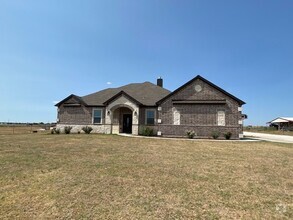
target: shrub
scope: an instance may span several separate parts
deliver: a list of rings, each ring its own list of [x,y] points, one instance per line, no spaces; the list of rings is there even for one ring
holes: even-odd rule
[[[219,135],[220,137],[220,132],[216,131],[213,131],[211,135],[213,138],[214,139],[218,139]]]
[[[141,135],[146,136],[153,136],[154,134],[154,130],[148,127],[144,127],[142,130]]]
[[[225,139],[229,140],[231,138],[232,134],[231,132],[228,132],[224,134]]]
[[[90,134],[93,129],[92,127],[88,126],[84,127],[82,129],[86,134]]]
[[[186,134],[189,139],[193,139],[196,135],[195,131],[191,130],[188,130],[187,129]]]
[[[65,134],[70,134],[72,127],[70,126],[65,126],[64,129]]]
[[[57,129],[58,128],[55,128],[51,129],[51,134],[60,134],[60,129],[59,128]]]

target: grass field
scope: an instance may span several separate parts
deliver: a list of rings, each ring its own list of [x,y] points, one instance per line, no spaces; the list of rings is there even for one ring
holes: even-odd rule
[[[24,135],[0,135],[0,218],[7,219],[148,219],[285,219],[293,219],[293,145],[262,142],[254,142],[166,140],[133,138],[110,135],[69,135],[28,134]]]
[[[38,125],[4,125],[0,125],[0,135],[6,134],[4,135],[13,134],[29,134],[34,132],[35,131],[40,132],[38,133],[42,133],[46,132],[49,133],[49,131],[42,131],[39,129],[44,129],[44,125],[43,127]],[[48,129],[49,129],[49,127],[45,127]]]

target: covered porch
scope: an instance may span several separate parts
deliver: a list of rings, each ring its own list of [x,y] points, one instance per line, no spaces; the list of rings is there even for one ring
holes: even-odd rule
[[[122,94],[121,96],[109,103],[107,107],[106,108],[106,114],[105,118],[106,120],[106,124],[112,125],[111,126],[111,133],[113,134],[126,133],[131,134],[138,135],[139,107],[137,104],[126,96]]]
[[[136,120],[137,112],[128,107],[119,107],[117,108],[112,110],[113,115],[112,120],[112,133],[115,134],[122,133],[133,134],[137,134],[136,132],[138,126],[139,125],[132,123],[137,121]]]

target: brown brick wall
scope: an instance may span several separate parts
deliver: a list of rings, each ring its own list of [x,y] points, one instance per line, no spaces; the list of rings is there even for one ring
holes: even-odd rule
[[[139,111],[139,124],[141,125],[145,125],[146,121],[145,122],[146,112],[147,109],[151,109],[156,111],[155,116],[155,124],[158,118],[158,116],[157,107],[141,107]]]
[[[148,128],[153,129],[154,135],[157,135],[158,127],[157,125],[139,125],[139,134],[142,134],[143,129],[144,129]]]
[[[231,139],[239,139],[240,127],[238,126],[233,126],[235,127],[229,126],[204,126],[184,125],[159,125],[158,124],[157,129],[162,132],[162,136],[173,137],[187,137],[186,133],[188,130],[192,130],[196,132],[196,137],[201,138],[212,138],[212,133],[215,132],[219,132],[220,134],[219,140],[220,139],[224,139],[224,134],[228,132],[232,132],[232,136]]]
[[[62,124],[68,124],[85,125],[92,124],[92,113],[93,107],[87,107],[80,105],[82,106],[76,107],[72,107],[61,105],[59,108],[58,116],[59,122],[57,123]],[[105,120],[105,108],[101,108],[103,109],[102,121],[104,124]]]
[[[145,123],[145,108],[144,107],[140,107],[139,112],[139,125],[144,125]]]
[[[242,130],[242,125],[237,124],[241,117],[241,112],[238,111],[239,104],[233,99],[212,87],[199,79],[198,79],[167,99],[161,104],[162,110],[158,112],[158,118],[162,118],[162,124],[157,126],[164,136],[186,136],[186,130],[194,130],[198,136],[205,137],[210,137],[213,131],[217,131],[224,133],[229,131],[232,132],[234,138],[238,138]],[[222,105],[218,104],[189,104],[180,105],[172,103],[172,100],[218,100],[220,99],[226,99],[226,104]],[[225,120],[226,126],[217,126],[217,111],[225,111]],[[180,113],[180,125],[173,125],[173,115],[172,108],[175,107]],[[194,90],[195,85],[201,85],[203,91],[197,92]]]

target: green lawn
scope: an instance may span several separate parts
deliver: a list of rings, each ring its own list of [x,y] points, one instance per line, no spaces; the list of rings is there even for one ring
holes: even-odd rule
[[[69,135],[27,134],[25,135],[0,135],[0,218],[7,219],[113,219],[258,219],[293,219],[293,145],[261,142],[206,141],[170,140],[132,138],[109,135]]]

